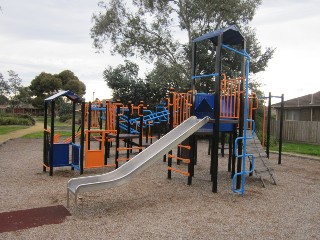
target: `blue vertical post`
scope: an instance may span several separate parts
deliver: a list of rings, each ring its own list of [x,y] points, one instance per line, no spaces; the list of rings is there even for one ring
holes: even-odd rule
[[[237,155],[240,156],[243,154],[243,141],[242,139],[244,131],[244,110],[245,106],[244,97],[243,91],[244,93],[244,86],[245,82],[241,79],[240,94],[240,108],[239,127],[239,135],[238,133],[239,140],[238,144]],[[243,57],[241,63],[241,75],[242,77],[246,77],[246,62],[245,57]],[[238,173],[242,171],[242,158],[237,157],[237,173]],[[240,189],[241,187],[241,181],[242,177],[241,175],[237,175],[236,189]],[[242,49],[246,50],[246,44],[244,40],[242,43]]]
[[[248,128],[249,108],[249,83],[248,79],[249,75],[249,67],[250,61],[247,57],[246,60],[246,80],[245,85],[246,83],[245,90],[245,99],[244,118],[244,137],[243,146],[242,163],[242,167],[241,192],[243,197],[245,190],[245,182],[246,166],[247,150],[246,152],[247,144],[247,132]]]

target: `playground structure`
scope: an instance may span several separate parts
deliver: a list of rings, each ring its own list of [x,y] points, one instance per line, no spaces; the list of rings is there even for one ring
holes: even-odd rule
[[[93,106],[82,103],[82,125],[80,137],[80,145],[76,145],[72,140],[72,159],[69,165],[83,173],[83,168],[113,166],[118,169],[106,174],[72,179],[68,182],[68,205],[70,193],[74,194],[76,202],[78,193],[97,190],[120,185],[128,181],[133,176],[143,170],[153,162],[166,155],[168,159],[168,178],[172,178],[172,171],[186,175],[190,185],[194,174],[194,167],[197,162],[197,136],[209,136],[210,142],[211,163],[210,170],[213,192],[217,192],[219,143],[223,144],[225,134],[229,134],[229,148],[228,171],[231,171],[232,185],[232,190],[244,195],[245,189],[245,176],[253,174],[256,154],[248,152],[249,141],[254,138],[254,111],[257,107],[258,100],[255,94],[249,94],[248,78],[250,57],[245,50],[245,40],[235,25],[202,35],[193,41],[192,75],[192,90],[186,93],[176,93],[172,88],[167,99],[166,107],[162,107],[163,111],[146,114],[148,110],[141,103],[138,107],[130,105],[126,106],[118,102],[114,103],[108,102]],[[202,75],[196,75],[196,67],[197,63],[196,54],[197,44],[205,40],[209,40],[216,46],[216,58],[215,73]],[[228,78],[221,71],[222,48],[242,56],[242,73],[240,77],[234,78]],[[169,132],[147,148],[143,147],[142,140],[143,134],[147,139],[149,127],[162,122],[169,125]],[[215,92],[211,94],[205,93],[197,93],[195,88],[197,79],[206,78],[214,79]],[[107,159],[112,141],[116,141],[116,152],[115,163],[108,165]],[[99,142],[99,155],[95,152],[90,159],[90,142],[92,138]],[[173,159],[177,159],[177,164],[184,161],[188,166],[187,172],[172,166]],[[127,151],[127,157],[121,160],[118,155],[120,151]],[[138,154],[129,161],[129,154],[134,150],[138,150]],[[119,148],[120,138],[126,143],[125,148]],[[231,47],[233,45],[240,45],[243,50],[238,50]],[[176,156],[171,150],[177,146],[178,148]],[[98,159],[99,163],[91,164],[86,163]],[[134,137],[140,139],[138,144],[133,142]],[[119,167],[119,161],[127,161]],[[105,130],[102,126],[103,119],[105,123]],[[50,147],[54,142],[51,135],[51,143]],[[92,116],[96,116],[94,122]],[[86,137],[84,142],[84,132]],[[97,137],[92,136],[97,133]]]
[[[44,147],[43,166],[43,171],[49,168],[52,177],[54,167],[63,167],[70,166],[73,170],[77,170],[82,174],[85,169],[105,167],[119,167],[119,162],[131,160],[129,155],[135,150],[139,152],[149,145],[149,140],[152,144],[152,127],[159,124],[168,122],[168,117],[169,113],[166,107],[160,105],[155,113],[147,109],[141,101],[137,107],[130,103],[126,106],[119,102],[105,101],[106,102],[87,103],[70,91],[64,91],[45,99]],[[51,112],[51,116],[54,116],[55,106],[55,100],[60,97],[66,97],[72,101],[74,105],[73,111],[72,132],[72,136],[66,139],[62,142],[59,142],[59,134],[55,134],[55,129],[54,118],[51,118],[51,127],[49,130],[47,124],[48,114],[48,105],[50,102]],[[75,103],[81,104],[81,125],[77,132],[75,130]],[[110,154],[110,147],[114,141],[116,145],[115,161],[111,163],[108,158]],[[120,157],[122,151],[126,151],[126,158]],[[121,140],[125,143],[125,147],[120,147]],[[138,143],[134,142],[133,139],[138,139]],[[81,139],[76,143],[76,138]],[[133,118],[134,114],[138,117]],[[144,137],[145,143],[142,142]]]
[[[49,167],[49,175],[52,176],[53,174],[53,169],[56,167],[71,166],[73,162],[70,163],[70,145],[71,147],[72,157],[72,161],[78,160],[83,154],[83,148],[79,148],[79,144],[76,144],[76,135],[78,135],[75,130],[76,112],[76,105],[79,104],[81,105],[82,112],[84,112],[84,100],[68,89],[67,91],[60,92],[50,97],[45,99],[44,124],[43,156],[43,172]],[[65,142],[59,143],[58,138],[59,135],[55,135],[55,106],[56,100],[61,97],[67,97],[72,103],[73,108],[72,115],[72,131],[71,138],[68,138]],[[51,111],[50,128],[48,128],[48,112],[49,106]],[[84,135],[83,128],[81,128],[81,142],[83,142],[83,137]],[[78,151],[81,154],[77,154]],[[82,121],[84,120],[82,116]]]

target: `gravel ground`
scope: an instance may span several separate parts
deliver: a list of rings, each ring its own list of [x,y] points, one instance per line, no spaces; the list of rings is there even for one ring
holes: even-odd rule
[[[246,193],[244,197],[234,193],[230,190],[231,186],[230,176],[227,170],[227,158],[219,158],[218,194],[212,193],[209,171],[209,157],[207,153],[208,143],[203,140],[199,143],[198,152],[198,164],[195,168],[195,175],[192,186],[188,186],[186,177],[174,172],[171,181],[166,178],[166,164],[160,160],[133,180],[130,184],[107,190],[82,194],[79,202],[78,213],[67,218],[62,224],[41,226],[34,228],[0,234],[0,239],[146,239],[290,239],[320,239],[320,161],[290,156],[283,156],[282,165],[276,165],[276,155],[272,155],[271,159],[275,164],[275,175],[278,185],[273,185],[266,180],[266,188],[262,187],[261,181],[255,176],[247,178]],[[0,212],[34,208],[61,204],[66,206],[66,188],[67,182],[70,178],[79,176],[78,172],[71,171],[67,168],[55,169],[53,177],[49,177],[48,173],[42,173],[42,140],[15,139],[0,145]],[[84,175],[90,175],[110,171],[107,169],[86,170]],[[181,168],[187,168],[182,163]],[[74,213],[72,207],[69,212]]]

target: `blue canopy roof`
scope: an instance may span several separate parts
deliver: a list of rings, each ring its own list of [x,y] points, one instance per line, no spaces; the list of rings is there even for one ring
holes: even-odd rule
[[[244,38],[240,32],[239,28],[237,26],[233,25],[231,25],[231,26],[213,31],[205,34],[199,37],[194,39],[193,42],[198,42],[209,39],[210,40],[216,45],[218,44],[218,35],[219,37],[222,33],[223,35],[223,44],[232,45],[237,45],[242,43],[244,39]]]
[[[49,97],[44,100],[45,102],[49,102],[58,98],[64,96],[71,100],[72,101],[80,102],[84,100],[84,99],[77,95],[73,92],[71,90],[67,90],[65,91],[59,92]]]

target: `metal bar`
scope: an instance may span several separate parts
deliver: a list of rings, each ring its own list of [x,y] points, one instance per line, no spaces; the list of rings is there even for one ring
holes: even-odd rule
[[[223,44],[222,43],[222,47],[234,52],[240,55],[250,59],[250,58],[249,54],[244,51],[240,51],[233,48],[227,45]]]
[[[51,129],[50,146],[49,163],[50,170],[49,175],[52,176],[53,174],[53,168],[54,150],[54,123],[55,105],[55,101],[54,99],[51,103]]]
[[[86,129],[90,130],[91,129],[92,115],[92,106],[91,102],[89,102],[88,111],[88,128]],[[90,134],[88,131],[87,135],[88,133],[88,138],[89,142],[87,143],[88,149],[89,151],[90,149]]]
[[[284,114],[284,94],[282,94],[281,99],[280,117],[280,125],[279,142],[279,149],[278,164],[281,164],[282,152],[283,135],[283,130]]]
[[[196,53],[197,47],[196,43],[193,43],[192,46],[192,76],[195,76],[196,72]],[[195,78],[192,78],[191,88],[192,92],[192,102],[193,106],[196,106],[194,105],[195,103]],[[192,106],[191,114],[194,115],[194,111],[195,111],[194,107],[193,108]]]
[[[196,79],[210,77],[214,77],[219,76],[219,73],[215,73],[211,74],[206,74],[194,76],[192,76],[192,79]]]
[[[44,127],[43,144],[43,163],[47,162],[48,155],[48,151],[47,146],[48,146],[47,135],[48,133],[44,130],[47,130],[47,121],[48,113],[47,115],[48,107],[48,102],[45,102],[44,120]],[[43,164],[43,172],[47,171],[46,170],[46,168]]]
[[[268,158],[269,158],[270,146],[270,142],[271,126],[271,92],[269,92],[268,107],[267,125],[267,136],[266,153]]]
[[[170,97],[169,95],[170,101],[170,110],[169,108],[170,114],[169,131],[171,131],[174,127],[174,90],[172,87],[170,90]],[[172,159],[170,158],[168,158],[168,171],[167,175],[168,179],[171,179],[171,174],[172,174],[170,169],[172,166]],[[167,153],[172,155],[172,150],[171,150]]]
[[[220,85],[221,67],[222,47],[223,35],[219,35],[218,38],[218,44],[216,47],[216,52],[215,71],[217,74],[215,77],[215,101],[214,118],[215,122],[214,126],[212,130],[213,131],[212,138],[211,164],[211,170],[212,192],[217,193],[218,169],[218,155],[219,150],[218,148],[219,142],[219,138],[220,116]]]
[[[80,151],[80,174],[83,174],[83,170],[84,154],[84,140],[85,136],[84,132],[85,124],[85,103],[84,100],[81,104],[81,123],[82,127],[81,128],[80,145],[81,146]]]

